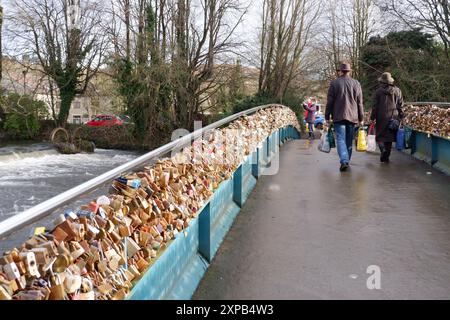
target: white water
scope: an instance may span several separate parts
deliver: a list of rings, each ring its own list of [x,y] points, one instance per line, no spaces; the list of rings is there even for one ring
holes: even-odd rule
[[[109,170],[133,159],[139,155],[137,153],[124,151],[96,149],[95,154],[85,154],[67,155],[55,154],[55,150],[30,150],[26,153],[13,151],[15,155],[10,151],[6,153],[5,148],[0,148],[0,221],[5,219],[9,216],[23,211],[37,204]]]

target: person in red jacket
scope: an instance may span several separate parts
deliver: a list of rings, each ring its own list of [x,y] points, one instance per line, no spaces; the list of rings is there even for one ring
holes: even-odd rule
[[[310,98],[309,100],[308,98],[308,102],[303,104],[303,108],[305,109],[304,118],[308,126],[309,139],[314,139],[314,124],[316,116],[317,108],[316,101],[314,101]]]

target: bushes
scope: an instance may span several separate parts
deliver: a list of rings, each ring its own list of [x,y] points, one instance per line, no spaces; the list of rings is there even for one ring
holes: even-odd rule
[[[121,125],[106,127],[97,127],[81,126],[74,135],[75,135],[74,139],[81,138],[85,140],[92,141],[95,143],[96,148],[109,149],[140,149],[141,145],[137,145],[136,140],[134,136],[134,125],[130,124]]]
[[[6,133],[13,139],[33,139],[38,136],[40,129],[40,124],[39,120],[46,117],[48,113],[45,102],[33,100],[30,96],[24,96],[17,94],[11,94],[4,99],[4,108],[7,114],[6,119],[3,126]]]

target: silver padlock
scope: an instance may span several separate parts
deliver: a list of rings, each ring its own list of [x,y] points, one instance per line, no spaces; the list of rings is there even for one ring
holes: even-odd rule
[[[20,278],[20,273],[18,269],[16,264],[14,262],[12,263],[6,264],[3,268],[3,270],[9,280],[15,280]]]

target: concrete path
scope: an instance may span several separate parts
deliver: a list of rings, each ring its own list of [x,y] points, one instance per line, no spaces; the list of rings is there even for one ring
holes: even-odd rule
[[[285,144],[281,150],[281,162],[279,175],[262,177],[234,223],[194,296],[194,299],[450,299],[450,178],[405,154],[394,152],[389,165],[379,164],[379,156],[355,152],[350,172],[340,173],[336,150],[328,155],[317,151],[317,140],[312,144],[304,139]],[[365,272],[371,264],[381,268],[381,290],[368,290],[366,282],[370,275]]]

